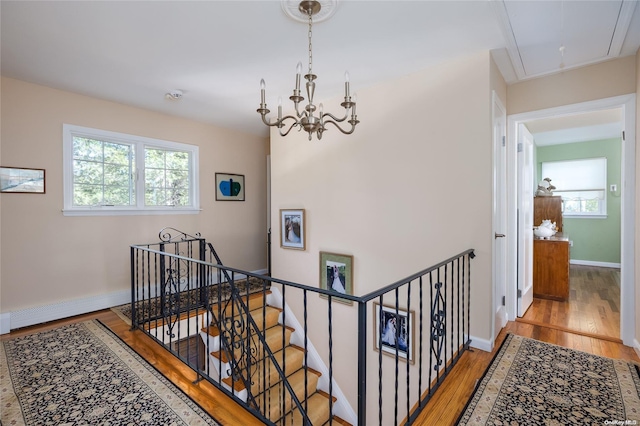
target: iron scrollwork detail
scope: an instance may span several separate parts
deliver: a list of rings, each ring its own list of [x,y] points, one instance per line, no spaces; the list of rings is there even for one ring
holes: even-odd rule
[[[431,311],[431,336],[432,344],[431,346],[433,355],[436,357],[436,364],[433,369],[437,371],[443,362],[442,355],[442,350],[444,346],[444,339],[446,335],[446,303],[441,293],[442,283],[440,281],[434,285],[436,292]]]

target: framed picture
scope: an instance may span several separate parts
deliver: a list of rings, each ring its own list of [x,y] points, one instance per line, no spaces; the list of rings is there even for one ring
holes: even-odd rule
[[[216,191],[216,201],[245,201],[245,179],[244,175],[225,173],[215,173]]]
[[[280,234],[281,238],[281,247],[293,249],[305,250],[306,244],[305,219],[305,209],[290,210],[286,209],[281,209],[280,214],[281,230]]]
[[[343,294],[353,295],[353,256],[349,255],[339,254],[324,252],[320,252],[320,288],[325,290],[334,291],[336,295]],[[338,298],[333,299],[334,300],[351,305],[353,302],[349,300]],[[323,293],[320,297],[327,298]]]
[[[414,312],[401,309],[396,310],[395,307],[382,306],[378,303],[374,303],[374,336],[373,340],[374,344],[374,349],[395,357],[397,352],[399,358],[414,364]]]
[[[10,167],[0,167],[0,192],[5,193],[30,193],[45,194],[45,169],[37,169]]]

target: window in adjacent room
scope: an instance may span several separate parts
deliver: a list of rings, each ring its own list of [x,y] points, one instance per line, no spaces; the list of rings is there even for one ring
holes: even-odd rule
[[[196,213],[199,209],[197,183],[198,146],[189,145],[64,124],[64,215],[155,214]]]
[[[563,203],[563,216],[592,217],[602,217],[607,215],[606,203],[607,163],[607,158],[591,158],[575,160],[543,162],[541,172],[543,178],[549,177],[556,188],[553,193],[562,197]]]

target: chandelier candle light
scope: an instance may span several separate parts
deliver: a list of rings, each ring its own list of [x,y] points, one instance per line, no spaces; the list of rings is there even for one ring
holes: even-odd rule
[[[308,73],[303,77],[307,80],[306,89],[308,103],[301,112],[300,104],[305,98],[301,96],[300,87],[302,68],[302,62],[297,63],[295,89],[289,99],[294,102],[296,116],[290,115],[282,117],[282,103],[280,97],[278,101],[278,118],[273,122],[265,116],[270,112],[265,102],[265,82],[263,78],[260,83],[261,93],[261,99],[260,108],[256,110],[261,116],[265,125],[278,127],[281,136],[285,136],[296,126],[301,130],[308,132],[310,141],[314,132],[319,140],[326,129],[325,124],[332,124],[344,134],[351,134],[359,122],[357,118],[355,93],[352,100],[350,92],[349,79],[349,74],[345,71],[345,97],[341,105],[345,110],[344,116],[340,118],[324,111],[321,102],[317,109],[313,102],[316,75],[312,73],[312,33],[313,15],[317,14],[321,8],[320,2],[313,0],[309,1],[305,0],[299,4],[298,10],[308,16],[309,62]],[[351,128],[347,130],[342,129],[339,123],[345,122],[351,124]],[[284,122],[292,118],[291,124]],[[314,115],[318,108],[318,116]],[[287,125],[287,129],[282,131]]]

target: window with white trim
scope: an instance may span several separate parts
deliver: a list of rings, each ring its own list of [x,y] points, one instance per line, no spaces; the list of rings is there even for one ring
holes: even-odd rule
[[[590,158],[565,161],[542,162],[542,178],[550,178],[552,183],[556,188],[553,193],[562,197],[563,203],[563,216],[591,217],[606,216],[607,212],[606,188],[607,180],[607,158]]]
[[[198,190],[198,146],[64,124],[63,129],[64,181],[64,215],[157,214],[197,213],[199,209]]]

